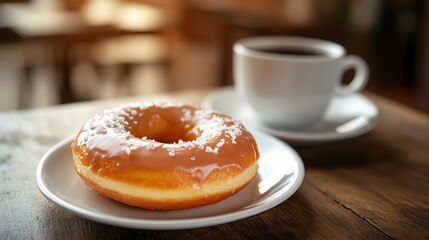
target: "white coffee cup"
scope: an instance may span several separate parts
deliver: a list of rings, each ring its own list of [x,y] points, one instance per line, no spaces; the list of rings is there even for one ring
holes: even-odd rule
[[[262,36],[260,37],[252,37],[240,40],[234,44],[234,82],[237,93],[251,108],[262,124],[273,127],[293,129],[308,127],[322,120],[324,114],[329,105],[332,98],[336,95],[348,95],[362,90],[367,83],[368,75],[368,66],[359,56],[347,55],[344,47],[336,43],[318,39],[282,36]],[[352,81],[346,85],[342,83],[344,71],[354,69],[355,73]]]

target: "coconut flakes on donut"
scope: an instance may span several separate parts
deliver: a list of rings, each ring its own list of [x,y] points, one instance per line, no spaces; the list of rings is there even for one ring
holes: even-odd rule
[[[181,117],[181,121],[183,122],[187,122],[191,120],[192,119],[191,112],[189,109],[184,109],[181,111],[185,114],[183,115],[185,116]]]
[[[236,144],[235,139],[242,134],[241,122],[231,119],[226,119],[222,117],[210,110],[204,109],[197,110],[192,113],[189,109],[182,109],[183,114],[179,121],[186,122],[195,122],[194,127],[191,131],[199,137],[191,141],[184,141],[180,139],[177,143],[160,143],[153,139],[148,139],[146,136],[141,138],[135,138],[130,132],[125,130],[125,126],[130,125],[126,118],[133,121],[134,125],[139,123],[131,116],[143,115],[135,109],[143,110],[150,107],[158,107],[162,108],[182,106],[184,105],[168,102],[164,103],[155,102],[151,103],[135,103],[121,106],[105,110],[102,114],[96,116],[88,123],[91,130],[96,130],[97,133],[119,133],[122,145],[127,146],[122,149],[126,154],[130,154],[132,150],[140,147],[144,147],[148,149],[153,149],[159,147],[165,148],[169,156],[175,156],[178,149],[190,149],[197,148],[206,152],[217,154],[220,149],[225,144],[226,140],[222,138],[213,146],[205,146],[210,142],[217,138],[224,132],[226,137],[231,138],[231,143]]]
[[[220,140],[216,145],[217,148],[221,148],[225,143],[225,139],[221,138],[223,139],[220,139]]]
[[[178,143],[168,144],[162,146],[168,151],[170,156],[173,155],[170,150],[175,149],[184,148],[191,149],[197,147],[198,149],[217,154],[220,148],[224,145],[225,141],[223,138],[217,143],[215,147],[206,146],[207,143],[220,136],[222,132],[226,132],[231,139],[232,143],[236,143],[235,141],[236,137],[240,135],[242,131],[236,121],[231,121],[225,122],[224,118],[213,114],[213,112],[209,110],[198,110],[194,112],[194,116],[192,116],[190,110],[184,109],[184,115],[181,119],[181,121],[195,121],[195,126],[191,131],[198,136],[195,140],[187,141],[179,140]]]

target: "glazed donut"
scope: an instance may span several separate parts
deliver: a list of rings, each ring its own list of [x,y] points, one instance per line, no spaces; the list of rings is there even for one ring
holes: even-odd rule
[[[140,103],[121,106],[106,110],[86,122],[75,138],[72,144],[73,162],[76,171],[86,184],[102,195],[117,201],[133,206],[149,209],[167,210],[191,208],[216,203],[240,191],[257,175],[259,154],[255,140],[241,123],[223,114],[186,105],[169,103]]]

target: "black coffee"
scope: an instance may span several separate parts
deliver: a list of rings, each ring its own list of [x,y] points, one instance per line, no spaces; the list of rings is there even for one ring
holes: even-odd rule
[[[320,50],[314,49],[295,48],[289,47],[272,47],[270,48],[264,48],[254,49],[256,50],[268,53],[283,55],[306,56],[327,56],[327,53]]]

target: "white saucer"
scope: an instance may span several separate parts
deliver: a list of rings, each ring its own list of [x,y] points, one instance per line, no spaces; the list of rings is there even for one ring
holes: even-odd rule
[[[306,129],[292,130],[272,128],[260,124],[252,110],[237,96],[233,87],[226,87],[216,91],[208,96],[203,102],[202,106],[206,108],[210,108],[224,113],[242,121],[246,126],[256,128],[277,137],[285,140],[289,143],[295,145],[303,145],[316,144],[331,141],[345,139],[358,136],[371,130],[376,126],[378,115],[378,109],[374,103],[363,95],[358,93],[347,96],[338,96],[333,99],[327,111],[323,120],[315,125]]]
[[[301,158],[290,146],[277,139],[259,131],[252,131],[260,150],[259,169],[258,176],[245,188],[235,195],[223,201],[213,205],[185,210],[167,211],[151,211],[125,205],[103,197],[88,187],[75,172],[72,161],[71,144],[72,138],[66,139],[56,145],[45,154],[38,165],[36,177],[38,186],[43,195],[55,203],[73,212],[78,215],[91,220],[117,226],[141,229],[185,229],[209,226],[230,222],[252,216],[272,208],[289,198],[300,186],[304,177],[304,168]]]

